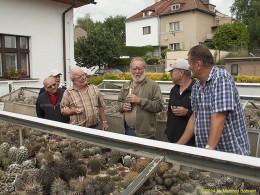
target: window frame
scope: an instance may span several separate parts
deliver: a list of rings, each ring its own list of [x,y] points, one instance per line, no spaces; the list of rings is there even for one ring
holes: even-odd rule
[[[239,72],[239,69],[238,64],[231,64],[231,75],[237,76]]]
[[[7,34],[0,34],[0,43],[1,41],[0,50],[0,54],[2,64],[0,64],[1,68],[0,69],[0,78],[4,78],[3,72],[7,71],[9,66],[12,65],[13,65],[18,69],[23,69],[24,73],[22,76],[24,78],[29,78],[30,76],[30,47],[29,40],[30,42],[30,37],[26,36],[15,35]],[[5,47],[6,43],[6,39],[4,39],[8,36],[14,36],[15,38],[15,47],[11,48],[9,47],[7,48]],[[15,54],[16,57],[14,58],[15,60],[14,64],[6,64],[8,63],[6,59],[9,54]],[[21,48],[21,39],[26,43],[26,47],[25,48]],[[22,67],[22,66],[26,59],[25,67]],[[24,59],[23,56],[26,56]]]
[[[169,30],[170,32],[174,32],[181,31],[181,22],[179,21],[175,22],[173,22],[169,23]],[[175,27],[178,26],[178,28]]]
[[[144,27],[143,28],[143,35],[151,34],[151,26],[146,26]]]
[[[180,4],[178,2],[177,4],[173,4],[171,7],[172,10],[175,11],[180,9]]]
[[[176,50],[180,50],[181,48],[181,44],[179,43],[170,43],[168,48],[175,51]]]

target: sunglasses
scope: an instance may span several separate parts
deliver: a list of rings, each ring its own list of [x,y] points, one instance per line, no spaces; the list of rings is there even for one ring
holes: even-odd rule
[[[51,89],[49,88],[56,87],[56,83],[53,84],[47,87],[47,88]]]

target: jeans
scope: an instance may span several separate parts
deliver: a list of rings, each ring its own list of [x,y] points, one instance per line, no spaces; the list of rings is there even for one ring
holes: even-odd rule
[[[136,128],[132,127],[126,126],[125,133],[125,135],[134,136],[136,136],[135,129]]]

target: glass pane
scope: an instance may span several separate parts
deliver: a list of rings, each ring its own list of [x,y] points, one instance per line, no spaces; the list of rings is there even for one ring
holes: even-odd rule
[[[0,52],[0,76],[2,76],[2,54]]]
[[[20,37],[20,48],[23,49],[28,49],[28,38],[26,37]]]
[[[29,71],[29,61],[28,56],[30,55],[26,54],[21,54],[21,68],[23,72],[24,77],[25,76],[29,76],[29,73],[28,75]]]
[[[2,46],[2,39],[0,35],[0,49]]]
[[[14,36],[5,36],[5,48],[16,48],[16,37]]]
[[[9,69],[11,68],[9,67],[12,67],[16,69],[17,67],[17,54],[15,53],[6,53],[6,68]]]

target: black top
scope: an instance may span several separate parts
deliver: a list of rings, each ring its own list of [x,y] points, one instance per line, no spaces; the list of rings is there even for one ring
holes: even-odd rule
[[[189,119],[192,114],[191,101],[191,93],[192,87],[196,80],[192,79],[192,81],[188,88],[185,89],[181,95],[180,94],[180,89],[179,91],[180,86],[176,84],[175,85],[171,90],[170,95],[169,104],[168,102],[167,121],[165,133],[167,136],[169,141],[173,143],[176,143],[181,137],[184,132]],[[173,106],[181,106],[188,109],[188,112],[186,116],[177,116],[173,114],[172,109]],[[193,136],[186,145],[193,146],[195,146],[195,136]]]
[[[58,96],[55,104],[54,106],[48,94],[47,95],[47,91],[45,91],[40,95],[38,97],[36,104],[36,109],[37,117],[47,119],[56,121],[60,122],[69,123],[69,117],[67,116],[63,116],[61,113],[60,104],[63,94],[65,90],[60,88],[58,88],[58,92],[57,90]]]

